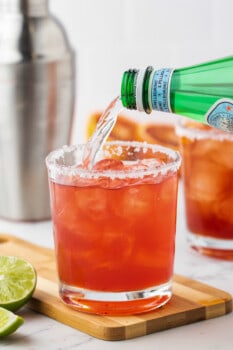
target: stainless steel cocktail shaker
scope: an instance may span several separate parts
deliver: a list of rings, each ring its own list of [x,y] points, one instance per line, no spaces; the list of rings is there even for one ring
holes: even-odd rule
[[[74,53],[70,46],[64,30],[60,23],[49,13],[47,0],[0,0],[0,217],[15,220],[29,221],[46,219],[50,218],[49,190],[45,162],[45,158],[50,151],[63,145],[69,143],[74,106],[75,88],[75,70]]]

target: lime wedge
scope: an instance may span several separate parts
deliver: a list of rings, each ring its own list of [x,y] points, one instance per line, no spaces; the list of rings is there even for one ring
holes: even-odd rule
[[[22,306],[29,300],[33,293],[35,289],[36,285],[36,273],[32,265],[27,261],[23,259],[13,256],[0,256],[0,307],[13,311],[17,310]]]
[[[0,307],[0,337],[4,337],[12,333],[19,327],[24,323],[24,319],[21,317],[17,315],[16,315],[10,311]]]

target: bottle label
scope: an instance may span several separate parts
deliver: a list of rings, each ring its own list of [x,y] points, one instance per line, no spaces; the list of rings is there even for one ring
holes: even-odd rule
[[[151,90],[151,106],[153,110],[157,110],[167,112],[171,112],[170,101],[170,83],[173,70],[169,68],[165,68],[165,69],[156,70],[153,75],[152,79]]]
[[[206,121],[210,126],[229,132],[233,132],[233,100],[229,99],[220,99],[212,106],[206,114]]]

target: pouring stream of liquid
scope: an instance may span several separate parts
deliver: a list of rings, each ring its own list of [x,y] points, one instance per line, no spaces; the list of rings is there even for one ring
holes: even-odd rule
[[[118,114],[120,113],[123,108],[122,103],[119,96],[111,102],[107,108],[103,113],[98,122],[95,130],[93,134],[86,144],[83,155],[83,166],[86,168],[91,169],[95,163],[95,159],[98,152],[108,137],[116,122]]]

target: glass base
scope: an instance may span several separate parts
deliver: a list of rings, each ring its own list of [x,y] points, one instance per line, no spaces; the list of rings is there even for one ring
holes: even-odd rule
[[[93,314],[106,315],[132,315],[151,311],[162,306],[168,302],[172,295],[172,283],[171,279],[168,283],[143,290],[126,292],[97,292],[79,288],[61,283],[60,284],[59,292],[62,299],[67,305],[79,311]]]
[[[226,260],[233,260],[233,240],[221,239],[214,238],[207,236],[202,236],[198,234],[190,233],[188,233],[188,241],[191,247],[201,253],[208,256]]]

